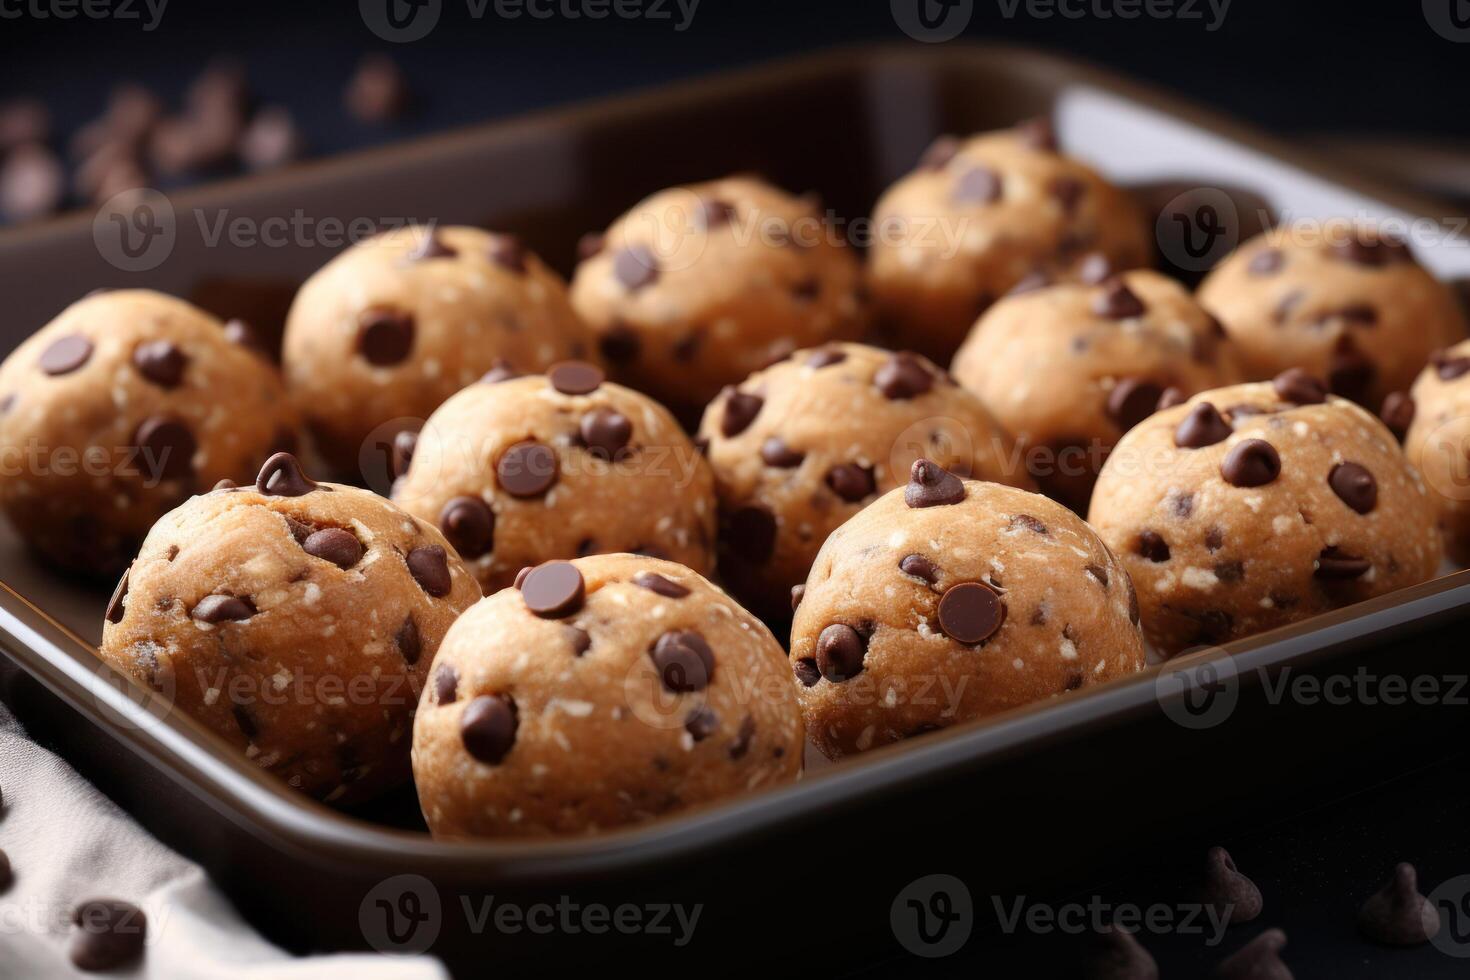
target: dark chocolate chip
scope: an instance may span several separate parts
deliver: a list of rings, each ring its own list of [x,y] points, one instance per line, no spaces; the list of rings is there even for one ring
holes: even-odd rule
[[[129,569],[125,570],[110,599],[105,612],[105,617],[108,622],[114,624],[120,623],[125,615],[126,607],[126,599],[129,589],[131,565]]]
[[[445,549],[437,545],[430,545],[416,548],[409,552],[406,561],[407,566],[413,578],[427,594],[436,597],[442,597],[448,595],[452,588],[452,578]]]
[[[74,334],[59,338],[51,343],[42,353],[38,362],[41,370],[48,375],[57,376],[68,374],[77,370],[87,363],[93,351],[93,343],[82,335]]]
[[[1195,503],[1195,498],[1193,493],[1178,493],[1172,495],[1174,513],[1181,518],[1187,518],[1191,516],[1193,512]]]
[[[876,485],[872,469],[853,463],[846,463],[831,467],[824,478],[825,483],[838,497],[850,503],[856,503],[876,493]]]
[[[567,626],[568,641],[575,656],[580,657],[590,649],[592,642],[590,634],[581,627]]]
[[[1121,279],[1112,279],[1100,286],[1101,291],[1094,298],[1091,305],[1092,312],[1101,317],[1116,320],[1140,316],[1145,312],[1145,305],[1128,287]]]
[[[629,292],[635,292],[652,284],[659,278],[660,270],[656,255],[646,245],[637,244],[623,248],[613,257],[613,275]]]
[[[362,558],[363,548],[356,536],[343,528],[326,528],[310,534],[302,543],[303,550],[308,554],[329,562],[344,570],[353,567]]]
[[[958,177],[952,192],[952,200],[959,204],[980,204],[992,202],[1000,198],[1002,190],[1001,177],[995,171],[982,165],[973,165]]]
[[[747,714],[742,720],[735,738],[730,742],[727,752],[728,757],[733,761],[739,760],[747,754],[755,732],[755,723],[753,717]]]
[[[1273,275],[1281,270],[1285,263],[1285,255],[1278,248],[1269,247],[1258,252],[1252,257],[1247,266],[1247,270],[1251,275],[1260,277]]]
[[[632,580],[635,585],[649,590],[661,596],[677,599],[690,595],[690,589],[679,583],[669,579],[662,575],[654,572],[644,571],[636,574]]]
[[[907,506],[914,509],[942,505],[951,505],[959,503],[965,499],[965,488],[963,482],[955,475],[945,470],[936,463],[926,459],[918,459],[912,464],[910,479],[904,490],[904,498]]]
[[[1024,529],[1036,534],[1045,535],[1049,534],[1049,530],[1044,522],[1031,515],[1025,514],[1017,514],[1010,517],[1007,525],[1010,530]]]
[[[935,376],[916,354],[908,352],[897,352],[881,365],[874,374],[874,384],[885,397],[891,400],[907,400],[921,395],[932,389]]]
[[[793,673],[797,680],[805,687],[812,687],[821,679],[822,675],[815,658],[800,658],[793,662]]]
[[[852,627],[844,624],[832,624],[822,629],[817,642],[815,663],[821,676],[834,683],[841,683],[854,677],[863,671],[867,640]]]
[[[1126,432],[1143,421],[1155,411],[1163,392],[1163,387],[1150,381],[1136,378],[1124,378],[1117,382],[1109,394],[1106,405],[1108,415],[1120,429]]]
[[[1229,853],[1223,847],[1211,847],[1207,853],[1204,879],[1200,895],[1202,903],[1217,910],[1230,924],[1237,924],[1252,921],[1260,915],[1263,903],[1260,891],[1250,879],[1239,872]]]
[[[1376,506],[1378,495],[1378,489],[1375,477],[1367,468],[1357,463],[1349,461],[1335,465],[1328,475],[1328,482],[1335,494],[1349,507],[1359,514],[1369,514]]]
[[[461,557],[472,560],[491,552],[494,547],[495,515],[485,501],[475,496],[463,495],[451,499],[443,507],[439,516],[439,525],[442,532]]]
[[[1064,175],[1055,178],[1050,182],[1047,189],[1049,194],[1059,203],[1067,214],[1073,214],[1086,193],[1087,187],[1083,181],[1075,177]]]
[[[715,713],[706,705],[700,705],[689,714],[685,721],[684,727],[695,742],[701,741],[713,734],[718,728],[718,719]]]
[[[815,369],[819,369],[846,361],[847,356],[846,352],[836,348],[826,348],[817,350],[810,354],[805,361],[806,366]]]
[[[412,665],[417,663],[422,653],[422,639],[413,614],[408,614],[395,634],[394,641],[405,663]]]
[[[9,856],[2,850],[0,850],[0,894],[9,889],[14,880],[14,874],[11,862]]]
[[[248,707],[243,704],[232,704],[231,713],[241,734],[252,741],[259,735],[259,726]]]
[[[1378,943],[1397,946],[1412,946],[1427,942],[1440,931],[1441,923],[1438,911],[1418,890],[1417,872],[1411,864],[1401,863],[1396,866],[1392,877],[1381,890],[1365,901],[1358,915],[1359,930],[1367,938]]]
[[[1409,394],[1402,392],[1391,392],[1385,398],[1380,411],[1380,417],[1384,423],[1400,441],[1404,439],[1414,420],[1417,405]]]
[[[215,624],[248,620],[256,614],[256,608],[250,599],[222,594],[212,594],[206,596],[194,605],[190,612],[191,618],[207,624]]]
[[[457,701],[458,672],[451,664],[439,664],[434,670],[434,687],[436,700],[439,705],[446,705]]]
[[[579,435],[582,443],[593,456],[608,461],[622,459],[632,435],[632,422],[620,412],[606,407],[597,407],[583,416],[579,424]]]
[[[545,494],[558,479],[558,462],[554,451],[547,445],[536,442],[523,442],[512,446],[503,453],[496,466],[497,479],[502,489],[511,495],[520,498],[530,498]]]
[[[1470,372],[1470,356],[1452,356],[1446,351],[1437,351],[1432,355],[1430,363],[1435,367],[1437,376],[1442,380],[1447,381],[1455,380]]]
[[[395,434],[392,441],[390,451],[390,469],[394,477],[402,476],[408,471],[419,437],[419,433],[412,429],[404,429]]]
[[[135,367],[145,378],[161,387],[171,389],[177,387],[181,382],[189,359],[177,345],[167,340],[155,340],[139,344],[134,350],[132,360]]]
[[[547,372],[548,380],[556,391],[568,395],[586,395],[597,389],[605,379],[603,372],[594,365],[579,361],[566,361],[551,366]]]
[[[583,607],[585,599],[585,582],[579,570],[569,561],[549,561],[533,568],[522,577],[518,577],[518,586],[528,609],[534,614],[543,618],[563,618],[573,614]]]
[[[751,425],[764,405],[764,399],[759,395],[741,392],[733,388],[728,388],[720,424],[722,434],[727,438],[737,436]]]
[[[943,169],[959,152],[961,145],[961,141],[952,135],[941,135],[923,152],[917,165],[919,170],[936,170]]]
[[[713,652],[701,634],[692,630],[678,630],[664,633],[651,647],[650,655],[664,688],[674,692],[690,692],[704,689],[710,682],[716,667]]]
[[[523,275],[527,272],[529,252],[517,237],[509,235],[497,235],[492,239],[487,251],[487,258],[494,264],[516,275]]]
[[[256,488],[262,495],[273,496],[298,497],[312,492],[320,488],[318,484],[306,477],[296,457],[289,453],[280,452],[272,455],[265,463],[257,476]]]
[[[1299,405],[1324,404],[1328,393],[1325,384],[1301,368],[1292,368],[1274,377],[1272,384],[1277,395],[1284,401]]]
[[[1142,946],[1134,935],[1114,923],[1103,926],[1094,933],[1083,976],[1088,980],[1159,980],[1159,971],[1155,960]]]
[[[1272,928],[1261,933],[1239,950],[1219,963],[1212,975],[1217,980],[1293,980],[1293,975],[1289,968],[1280,958],[1280,953],[1287,941],[1285,933],[1280,928]]]
[[[461,738],[467,752],[477,760],[488,765],[499,765],[514,746],[518,728],[518,713],[515,701],[506,695],[480,695],[468,703],[461,718]]]
[[[1106,569],[1102,566],[1094,564],[1088,564],[1084,571],[1106,589],[1109,584],[1109,575]]]
[[[69,956],[73,965],[84,972],[99,972],[116,970],[134,963],[143,955],[147,933],[147,917],[141,909],[127,902],[114,899],[94,899],[80,903],[73,912],[72,921],[76,928],[70,943]]]
[[[413,317],[406,312],[375,306],[363,312],[359,318],[357,338],[357,351],[371,364],[377,366],[391,366],[404,361],[409,355],[413,347],[415,332]]]
[[[614,322],[598,340],[600,351],[608,362],[616,364],[626,363],[636,359],[641,349],[641,340],[637,332],[625,324]]]
[[[1139,555],[1155,563],[1170,561],[1171,553],[1169,546],[1162,536],[1155,531],[1146,529],[1140,532],[1136,545],[1136,550]]]
[[[804,454],[791,449],[781,438],[773,436],[764,441],[761,450],[761,455],[763,462],[770,466],[778,468],[792,468],[800,465],[804,458]]]
[[[936,583],[938,576],[938,568],[928,557],[915,553],[907,555],[899,561],[899,569],[904,573],[922,580],[931,586]]]
[[[1338,546],[1329,546],[1319,553],[1314,576],[1319,579],[1331,581],[1346,581],[1360,578],[1372,568],[1372,564],[1369,560],[1355,556],[1344,551]]]
[[[790,596],[791,608],[794,613],[802,602],[806,588],[805,584],[798,584],[791,587]]]
[[[1273,482],[1280,474],[1282,465],[1279,453],[1270,443],[1260,439],[1247,439],[1232,447],[1223,460],[1220,469],[1221,477],[1234,487],[1249,488],[1262,486]]]
[[[604,234],[595,232],[584,233],[579,239],[576,248],[578,258],[584,261],[597,255],[605,248],[606,238]]]
[[[971,645],[981,643],[993,635],[1001,626],[1006,616],[1006,606],[998,594],[987,585],[975,581],[953,585],[945,591],[938,605],[938,619],[941,629],[950,637],[961,643]]]
[[[176,479],[187,477],[192,471],[193,457],[197,449],[196,440],[187,425],[179,420],[163,416],[151,416],[139,425],[134,437],[134,443],[139,451],[138,463],[145,468],[149,477],[156,479]]]
[[[1180,448],[1198,449],[1207,447],[1223,441],[1231,435],[1233,429],[1211,402],[1199,402],[1176,428],[1174,435],[1175,445]]]

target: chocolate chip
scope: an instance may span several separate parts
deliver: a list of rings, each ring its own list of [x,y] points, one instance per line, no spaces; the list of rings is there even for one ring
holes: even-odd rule
[[[765,402],[761,396],[742,392],[729,387],[725,400],[720,426],[722,434],[728,438],[738,435],[750,426],[761,410]]]
[[[1085,569],[1085,573],[1090,576],[1106,589],[1109,584],[1109,575],[1105,567],[1094,564],[1088,564]]]
[[[1444,381],[1452,381],[1470,372],[1470,356],[1452,356],[1446,351],[1441,350],[1434,353],[1431,357],[1430,363],[1435,367],[1437,376]]]
[[[93,899],[80,904],[73,912],[72,921],[77,928],[71,939],[69,957],[74,966],[85,972],[97,972],[117,970],[138,960],[143,954],[147,933],[147,918],[142,910],[127,902],[114,899]]]
[[[241,734],[245,736],[248,740],[253,741],[259,735],[259,726],[247,706],[243,704],[234,704],[231,709],[231,713]]]
[[[635,292],[652,284],[659,278],[660,270],[656,255],[646,245],[636,244],[624,248],[617,252],[613,259],[613,275],[628,291]]]
[[[1339,259],[1371,267],[1381,267],[1398,261],[1410,261],[1412,257],[1407,245],[1395,237],[1368,229],[1354,229],[1349,238],[1341,239],[1330,243],[1330,254]]]
[[[936,583],[938,576],[938,568],[930,559],[925,556],[916,553],[907,555],[899,561],[899,568],[903,573],[922,580],[931,586]]]
[[[971,645],[981,643],[993,635],[1001,626],[1006,616],[1006,606],[998,594],[984,583],[968,582],[952,586],[944,592],[938,605],[938,618],[941,629],[950,637],[961,643]]]
[[[405,260],[409,263],[444,258],[452,258],[457,256],[457,251],[446,243],[434,230],[430,229],[419,237],[412,249],[407,254]]]
[[[434,670],[434,686],[437,703],[442,706],[455,702],[457,697],[458,674],[456,668],[449,664],[439,664]]]
[[[135,367],[145,378],[161,387],[171,389],[179,386],[189,359],[176,344],[167,340],[155,340],[139,344],[134,350],[132,360]]]
[[[1349,554],[1337,546],[1330,546],[1323,549],[1318,555],[1314,577],[1330,581],[1346,581],[1360,578],[1372,568],[1372,564],[1369,560]]]
[[[597,389],[605,379],[603,372],[594,365],[579,361],[566,361],[551,366],[547,372],[548,379],[553,388],[560,393],[573,396],[586,395]]]
[[[952,135],[941,135],[922,154],[917,165],[919,170],[941,170],[959,153],[961,141]]]
[[[1438,933],[1441,925],[1440,917],[1434,906],[1418,891],[1417,872],[1411,864],[1401,863],[1396,866],[1392,879],[1362,905],[1358,917],[1358,926],[1361,933],[1370,940],[1387,945],[1412,946],[1426,942]]]
[[[569,644],[575,657],[580,657],[590,649],[592,642],[591,636],[586,630],[573,626],[568,626],[566,630]]]
[[[530,574],[534,567],[528,565],[520,568],[515,576],[513,587],[518,590],[522,587],[526,577]]]
[[[125,615],[126,605],[126,598],[129,590],[129,586],[131,566],[124,572],[111,597],[105,611],[105,618],[109,623],[116,624],[120,623]]]
[[[344,99],[349,112],[356,118],[364,122],[379,123],[388,121],[402,114],[407,108],[409,97],[407,82],[402,71],[393,59],[384,54],[370,54],[363,57],[350,80],[344,94]]]
[[[1251,880],[1239,872],[1229,853],[1223,847],[1211,847],[1207,853],[1204,879],[1200,895],[1201,903],[1216,910],[1232,925],[1251,921],[1260,915],[1263,903],[1260,891]]]
[[[191,618],[207,624],[215,624],[248,620],[256,614],[256,608],[250,599],[223,594],[212,594],[206,596],[194,605],[190,612]]]
[[[232,318],[223,325],[223,332],[226,340],[230,343],[249,350],[268,359],[272,356],[265,344],[251,326],[243,320],[238,318]]]
[[[274,453],[265,463],[256,478],[256,488],[259,493],[270,496],[299,497],[319,489],[319,484],[307,478],[295,456],[285,452]]]
[[[1079,281],[1088,285],[1098,285],[1105,281],[1116,273],[1112,262],[1106,254],[1099,252],[1095,252],[1087,255],[1079,262],[1077,274]]]
[[[1195,406],[1180,424],[1175,428],[1174,439],[1175,445],[1180,448],[1198,449],[1217,444],[1230,436],[1233,429],[1211,402],[1201,402]]]
[[[1101,292],[1095,296],[1091,304],[1091,311],[1100,317],[1117,320],[1140,316],[1145,312],[1145,305],[1128,287],[1121,279],[1113,279],[1101,285]]]
[[[422,653],[422,643],[421,636],[414,617],[410,613],[404,620],[395,634],[394,641],[405,663],[412,665],[417,663]]]
[[[677,599],[687,597],[691,591],[686,587],[657,573],[645,571],[635,575],[632,581],[635,585],[649,590],[661,596]]]
[[[702,227],[708,231],[724,226],[734,220],[738,213],[735,205],[727,201],[719,199],[701,200],[700,215]]]
[[[480,379],[481,384],[499,384],[521,376],[509,363],[502,359],[496,358],[491,367]]]
[[[1017,136],[1023,144],[1035,150],[1055,153],[1059,148],[1054,127],[1050,119],[1044,116],[1020,122],[1015,128]]]
[[[959,503],[965,499],[965,487],[960,479],[930,460],[918,459],[912,464],[909,483],[905,486],[904,497],[907,506],[915,509],[941,505],[951,505]]]
[[[706,705],[700,705],[689,714],[685,721],[684,727],[695,742],[701,741],[713,734],[718,728],[718,719],[715,713]]]
[[[403,476],[408,471],[419,437],[418,431],[411,429],[404,429],[395,434],[391,443],[390,452],[390,463],[391,475],[395,477]]]
[[[41,370],[47,375],[58,376],[74,372],[87,363],[93,351],[93,343],[82,335],[74,334],[59,338],[51,343],[42,353],[38,363]]]
[[[1376,373],[1373,363],[1357,349],[1349,336],[1343,335],[1339,340],[1330,360],[1328,386],[1332,392],[1360,404],[1366,401]]]
[[[815,658],[800,658],[793,662],[793,673],[797,680],[805,687],[812,687],[821,679],[822,675]]]
[[[482,695],[475,698],[466,706],[460,722],[461,738],[467,752],[477,760],[488,765],[499,765],[514,746],[518,729],[518,711],[515,701],[507,695]]]
[[[813,369],[819,369],[846,361],[847,355],[845,351],[834,348],[826,348],[815,351],[806,358],[805,365]]]
[[[867,645],[863,636],[850,626],[843,624],[832,624],[822,629],[817,642],[815,663],[821,676],[834,683],[841,683],[854,677],[863,671]]]
[[[1213,570],[1217,578],[1222,582],[1230,583],[1237,582],[1243,579],[1244,575],[1243,563],[1239,561],[1221,562],[1215,564]]]
[[[1146,529],[1140,532],[1136,545],[1136,553],[1154,563],[1162,563],[1170,560],[1171,554],[1169,546],[1162,536],[1155,531]]]
[[[904,400],[913,398],[930,391],[934,383],[934,376],[917,355],[909,352],[899,352],[894,354],[878,368],[874,375],[874,383],[886,399],[893,400]]]
[[[549,561],[532,569],[521,582],[519,587],[526,605],[531,612],[543,618],[562,618],[573,614],[581,608],[585,600],[585,581],[576,566],[566,561]]]
[[[755,732],[755,723],[753,717],[747,714],[742,720],[736,735],[729,745],[727,753],[730,760],[736,761],[744,757],[748,751]]]
[[[178,479],[188,477],[193,471],[193,458],[197,448],[196,440],[187,425],[179,420],[163,416],[151,416],[140,424],[134,436],[134,443],[139,450],[139,463],[147,469],[148,476],[154,479]]]
[[[0,894],[9,889],[12,884],[14,879],[14,875],[11,862],[9,856],[2,850],[0,850]]]
[[[212,489],[212,492],[226,492],[235,490],[239,488],[235,481],[225,478],[217,482]]]
[[[339,528],[327,528],[313,532],[302,543],[303,550],[308,554],[329,562],[344,570],[353,567],[362,558],[363,548],[356,536],[349,531]]]
[[[415,331],[413,317],[405,312],[375,306],[363,312],[358,320],[357,348],[362,357],[374,366],[391,366],[404,361],[409,355],[413,346]]]
[[[975,165],[960,175],[956,181],[952,194],[952,200],[958,204],[979,204],[992,202],[1000,198],[1002,189],[1000,175],[989,168],[981,165]]]
[[[607,361],[615,364],[626,363],[636,359],[641,349],[641,340],[637,332],[625,324],[613,323],[599,339],[599,349]]]
[[[494,546],[495,514],[480,497],[464,495],[453,498],[442,507],[439,517],[439,525],[442,532],[461,557],[472,560],[491,552]]]
[[[413,578],[426,593],[435,597],[442,597],[448,595],[452,588],[452,578],[445,549],[437,545],[417,547],[409,552],[406,561],[407,566]]]
[[[1103,926],[1094,933],[1089,954],[1083,975],[1089,980],[1159,980],[1159,971],[1155,960],[1141,945],[1134,935],[1114,923]]]
[[[1285,263],[1285,256],[1280,250],[1273,247],[1269,247],[1254,254],[1247,266],[1247,271],[1253,276],[1259,277],[1272,275],[1280,271]]]
[[[1109,417],[1125,432],[1140,423],[1155,411],[1163,392],[1162,386],[1152,382],[1136,378],[1124,378],[1116,383],[1108,396],[1106,407]]]
[[[1403,392],[1391,392],[1385,398],[1380,411],[1380,418],[1399,440],[1403,441],[1414,420],[1416,412],[1416,404],[1410,395]]]
[[[1273,928],[1260,933],[1253,940],[1218,964],[1212,975],[1217,980],[1292,980],[1293,974],[1280,957],[1280,952],[1286,944],[1286,934],[1278,928]]]
[[[558,463],[554,451],[547,445],[535,442],[523,442],[512,446],[503,453],[496,467],[497,479],[502,489],[513,496],[520,498],[529,498],[543,495],[558,480]]]
[[[1010,517],[1008,523],[1008,530],[1024,529],[1033,533],[1043,535],[1049,534],[1049,530],[1044,522],[1031,515],[1025,514],[1017,514]]]
[[[804,454],[791,449],[783,440],[774,436],[766,439],[761,448],[761,458],[767,465],[778,468],[792,468],[798,466],[804,459]]]
[[[497,235],[491,241],[487,249],[486,255],[490,262],[516,275],[524,275],[528,269],[528,251],[519,239],[511,235]]]
[[[1279,454],[1270,443],[1260,439],[1247,439],[1237,444],[1227,453],[1220,467],[1221,477],[1234,487],[1249,488],[1263,486],[1272,482],[1280,475],[1282,463]]]
[[[704,689],[711,681],[715,668],[714,654],[701,634],[692,630],[678,630],[664,633],[651,647],[650,655],[664,688],[673,692],[690,692]]]
[[[1274,377],[1272,384],[1277,395],[1284,401],[1299,405],[1308,405],[1324,403],[1328,394],[1326,386],[1319,380],[1301,368],[1292,368]]]
[[[798,584],[791,587],[790,596],[791,609],[794,613],[801,604],[806,588],[805,584]]]
[[[1086,184],[1079,179],[1071,176],[1064,175],[1055,178],[1050,182],[1047,189],[1049,194],[1059,203],[1067,214],[1073,214],[1087,190]]]
[[[1349,507],[1359,514],[1368,514],[1376,507],[1378,492],[1376,480],[1371,472],[1360,464],[1348,461],[1335,465],[1328,475],[1328,482],[1335,494]]]
[[[823,482],[838,496],[849,503],[856,503],[875,493],[876,485],[872,469],[853,463],[836,465],[828,470]]]
[[[598,407],[583,416],[579,425],[579,435],[582,443],[593,456],[608,461],[618,460],[627,455],[625,450],[632,436],[632,424],[626,416],[610,408]]]

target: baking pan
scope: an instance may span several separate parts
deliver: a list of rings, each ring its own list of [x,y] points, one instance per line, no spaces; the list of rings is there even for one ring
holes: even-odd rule
[[[1463,745],[1467,713],[1452,707],[1470,603],[1468,571],[1089,690],[810,771],[799,783],[647,825],[581,840],[439,843],[424,834],[411,789],[362,811],[338,812],[291,792],[186,718],[164,711],[100,666],[94,655],[106,596],[52,575],[26,558],[8,531],[0,532],[0,634],[7,698],[37,738],[54,747],[161,839],[200,862],[268,937],[294,950],[333,948],[428,949],[465,977],[515,965],[671,961],[699,974],[851,967],[901,952],[889,922],[895,895],[917,876],[948,872],[968,882],[983,932],[991,894],[1064,894],[1173,835],[1269,818],[1423,764]],[[292,290],[342,243],[304,236],[277,246],[212,236],[221,219],[434,220],[511,230],[567,272],[579,234],[603,225],[640,196],[672,183],[755,170],[793,191],[816,190],[839,216],[859,217],[938,133],[980,131],[1052,111],[1065,146],[1154,202],[1210,202],[1215,216],[1194,228],[1167,209],[1160,223],[1162,259],[1189,278],[1269,213],[1315,218],[1344,214],[1405,220],[1449,211],[1366,183],[1206,112],[1085,66],[1034,51],[992,46],[852,48],[730,76],[484,126],[393,148],[181,193],[172,199],[173,247],[153,268],[125,272],[109,261],[108,227],[87,215],[0,234],[0,267],[9,313],[0,330],[4,351],[94,286],[149,286],[192,298],[217,313],[276,328]],[[1281,684],[1362,675],[1438,678],[1442,698],[1313,698],[1283,695]],[[1446,279],[1470,276],[1470,250],[1450,240],[1414,237],[1422,262]]]

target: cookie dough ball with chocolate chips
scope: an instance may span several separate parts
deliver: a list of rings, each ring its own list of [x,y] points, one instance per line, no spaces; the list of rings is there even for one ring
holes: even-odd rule
[[[1386,424],[1406,435],[1405,452],[1410,462],[1421,472],[1439,505],[1441,521],[1451,556],[1458,565],[1470,564],[1470,340],[1447,350],[1436,352],[1414,385],[1411,396],[1395,395],[1385,401],[1383,416]]]
[[[977,394],[1022,447],[1031,471],[1046,492],[1079,512],[1084,511],[1098,467],[1121,435],[1153,413],[1162,400],[1166,404],[1199,391],[1239,381],[1235,356],[1216,322],[1180,284],[1147,269],[1109,276],[1105,264],[1095,260],[1085,282],[1045,286],[1013,295],[998,303],[978,321],[951,366],[958,382]]]
[[[279,375],[268,361],[230,339],[237,334],[200,309],[167,295],[145,290],[97,292],[71,305],[0,364],[0,507],[38,555],[66,570],[111,579],[121,572],[154,522],[186,498],[224,478],[248,479],[272,452],[295,446],[297,418],[287,402]]]
[[[1050,124],[1037,120],[1012,130],[987,133],[963,140],[944,136],[927,150],[916,171],[892,185],[875,206],[876,239],[869,257],[869,283],[882,329],[898,343],[915,348],[944,363],[954,352],[979,314],[1022,281],[1034,276],[1058,280],[1075,278],[1086,255],[1098,251],[1119,270],[1146,265],[1151,257],[1148,229],[1134,201],[1086,165],[1059,152]]]
[[[1356,403],[1327,393],[1323,382],[1295,369],[1268,383],[1246,384],[1205,392],[1151,417],[1123,438],[1099,476],[1088,519],[1127,567],[1138,590],[1145,633],[1161,652],[1170,655],[1195,644],[1220,644],[1424,581],[1436,575],[1443,555],[1433,501],[1420,475],[1409,465],[1390,430]]]
[[[821,549],[796,610],[790,657],[809,734],[825,755],[835,758],[1137,672],[1146,664],[1134,595],[1127,575],[1092,530],[1075,515],[1040,495],[996,484],[963,480],[926,460],[918,460],[907,485],[885,495],[834,532]]]
[[[111,666],[153,690],[245,752],[252,761],[304,792],[338,804],[361,800],[400,783],[407,777],[412,717],[431,661],[452,621],[479,598],[478,585],[437,531],[369,491],[308,480],[293,457],[282,452],[264,464],[253,487],[222,486],[165,515],[150,533],[107,608],[101,655]]]
[[[484,599],[450,630],[439,652],[414,725],[413,765],[421,806],[431,832],[440,837],[581,835],[637,823],[689,807],[790,781],[799,774],[804,743],[802,722],[781,648],[766,627],[697,573],[674,563],[629,554],[545,563],[527,571],[517,586]]]
[[[596,553],[639,552],[673,560],[704,573],[712,569],[717,509],[709,466],[667,410],[646,396],[604,380],[600,369],[580,361],[554,365],[547,374],[508,379],[494,375],[459,392],[436,411],[414,442],[406,475],[395,483],[393,499],[408,511],[439,527],[475,573],[487,594],[509,585],[522,567]]]
[[[825,223],[810,199],[794,197],[751,177],[733,177],[664,191],[641,202],[598,237],[589,239],[572,285],[572,302],[599,336],[601,350],[618,379],[651,394],[682,415],[694,417],[722,388],[800,348],[861,336],[867,325],[859,261]]]
[[[720,562],[723,579],[741,600],[771,621],[788,616],[791,588],[804,582],[819,548],[833,530],[883,493],[907,481],[910,465],[920,456],[976,478],[1031,488],[1032,484],[1013,445],[976,396],[959,387],[933,363],[916,354],[891,352],[857,344],[842,344],[799,352],[728,390],[707,409],[701,431],[715,475],[723,519]]]
[[[283,361],[288,383],[316,438],[317,448],[337,473],[360,478],[360,453],[378,451],[363,442],[381,426],[400,420],[424,420],[450,395],[500,365],[524,372],[540,371],[561,359],[595,357],[588,331],[573,312],[562,279],[514,238],[465,227],[411,227],[388,232],[352,246],[312,276],[296,296],[286,322]]]
[[[1199,301],[1221,320],[1240,353],[1247,379],[1267,379],[1295,366],[1325,380],[1331,391],[1377,410],[1389,393],[1408,389],[1433,351],[1461,340],[1465,334],[1464,317],[1452,290],[1416,263],[1407,243],[1375,227],[1338,220],[1318,225],[1299,224],[1262,234],[1239,248],[1205,279],[1199,288]]]

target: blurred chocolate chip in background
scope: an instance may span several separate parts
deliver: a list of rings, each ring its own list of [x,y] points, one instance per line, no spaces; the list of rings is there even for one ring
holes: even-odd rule
[[[298,158],[303,152],[304,140],[289,111],[279,105],[261,108],[244,131],[239,149],[239,156],[248,170],[257,171],[277,168]]]
[[[345,94],[345,104],[350,114],[361,122],[380,123],[398,118],[407,111],[409,100],[408,86],[402,70],[392,58],[382,54],[369,54],[362,59],[348,84]]]

